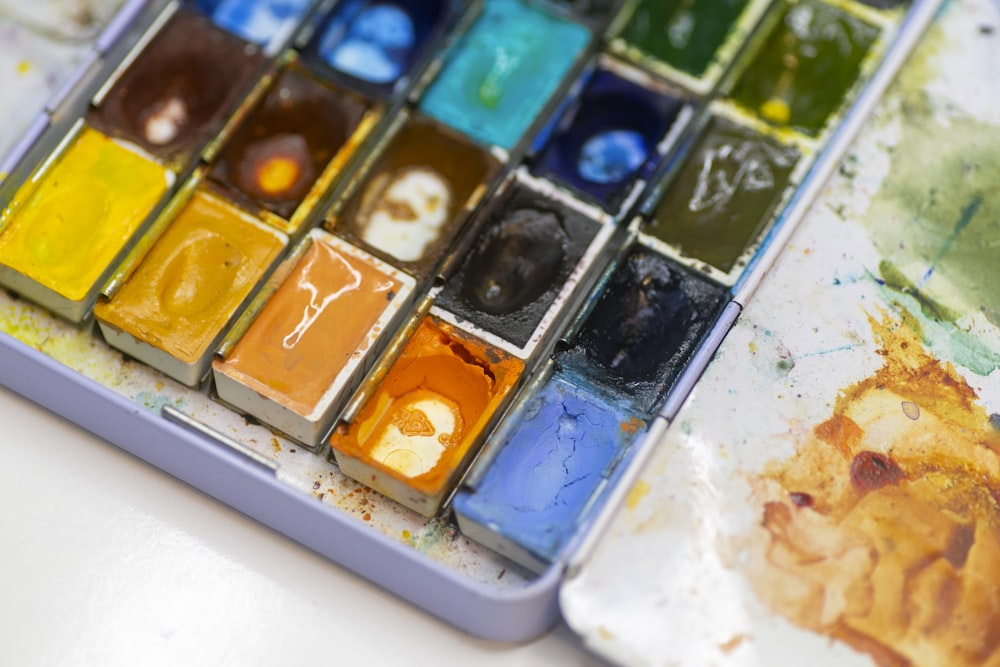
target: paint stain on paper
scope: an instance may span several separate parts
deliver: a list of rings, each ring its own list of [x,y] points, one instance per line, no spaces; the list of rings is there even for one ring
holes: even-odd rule
[[[898,81],[882,121],[902,120],[901,132],[888,148],[890,169],[863,220],[881,261],[872,270],[887,302],[897,301],[920,321],[922,341],[939,357],[951,359],[977,374],[986,375],[1000,368],[996,328],[1000,326],[1000,292],[994,288],[1000,278],[1000,195],[996,185],[1000,176],[1000,112],[979,119],[928,94],[928,83],[941,75],[936,72],[937,52],[947,46],[936,28]]]
[[[953,366],[929,356],[913,328],[897,321],[869,319],[886,363],[873,375],[841,390],[829,419],[817,425],[789,460],[771,466],[755,483],[761,502],[761,520],[750,572],[753,588],[767,605],[800,626],[826,635],[867,654],[880,666],[927,665],[969,666],[1000,663],[1000,434],[975,393]]]
[[[651,490],[650,486],[645,480],[639,480],[628,492],[625,503],[628,510],[632,510],[636,509],[643,499],[648,495]]]

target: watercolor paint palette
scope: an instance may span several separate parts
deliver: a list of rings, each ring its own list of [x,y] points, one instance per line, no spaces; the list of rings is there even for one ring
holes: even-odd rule
[[[505,639],[532,637],[554,620],[562,572],[582,541],[594,538],[630,470],[642,465],[937,5],[926,1],[885,8],[851,0],[616,2],[449,1],[151,2],[108,3],[104,30],[81,33],[76,69],[65,67],[19,143],[2,136],[0,239],[0,382],[476,635]],[[72,40],[38,24],[39,17],[0,6],[0,22],[19,35],[0,62],[30,60],[30,39]],[[669,48],[654,38],[656,24],[670,37]]]

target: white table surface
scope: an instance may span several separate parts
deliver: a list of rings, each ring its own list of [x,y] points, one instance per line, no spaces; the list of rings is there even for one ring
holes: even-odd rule
[[[583,651],[570,631],[561,626],[536,641],[522,645],[498,644],[476,639],[441,622],[337,566],[7,390],[0,388],[3,462],[0,466],[0,565],[5,581],[0,587],[0,665],[283,665],[304,664],[345,665],[344,658],[369,664],[446,665],[600,665]]]

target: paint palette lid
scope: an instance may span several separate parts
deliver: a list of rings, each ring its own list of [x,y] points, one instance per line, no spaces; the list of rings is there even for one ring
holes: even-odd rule
[[[978,350],[998,349],[1000,330],[968,306],[979,282],[956,268],[973,257],[977,234],[993,224],[975,179],[956,183],[947,203],[925,208],[942,186],[936,177],[962,164],[998,165],[978,138],[995,131],[1000,89],[990,84],[994,73],[973,54],[986,52],[988,39],[975,40],[979,22],[996,23],[1000,10],[973,0],[944,13],[854,145],[852,168],[833,179],[742,314],[670,428],[642,446],[641,460],[569,564],[559,597],[565,620],[592,650],[616,664],[671,665],[975,665],[996,661],[1000,571],[1000,473],[1000,379]],[[942,311],[927,311],[930,293],[947,307],[966,305],[961,321],[980,323],[947,327],[948,334],[931,333]],[[888,261],[920,289],[891,281]],[[940,166],[933,177],[920,167],[931,154]],[[919,238],[902,230],[920,217]],[[960,228],[970,235],[961,243],[953,234]]]

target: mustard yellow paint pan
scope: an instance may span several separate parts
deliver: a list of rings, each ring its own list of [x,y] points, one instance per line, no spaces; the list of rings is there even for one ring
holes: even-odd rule
[[[331,429],[342,408],[394,332],[414,293],[415,279],[322,230],[313,230],[293,255],[286,260],[270,282],[279,283],[238,341],[212,363],[217,392],[222,400],[314,448]]]
[[[253,295],[287,244],[287,237],[237,207],[227,200],[201,187],[194,189],[185,188],[179,197],[190,197],[114,295],[95,306],[95,317],[105,338],[109,344],[187,385],[196,386],[207,375],[213,354],[228,326]]]
[[[175,176],[130,144],[111,138],[80,122],[74,126],[62,143],[17,191],[9,204],[0,214],[0,283],[66,319],[79,323],[87,317],[105,281],[145,228],[147,222],[173,183]]]

